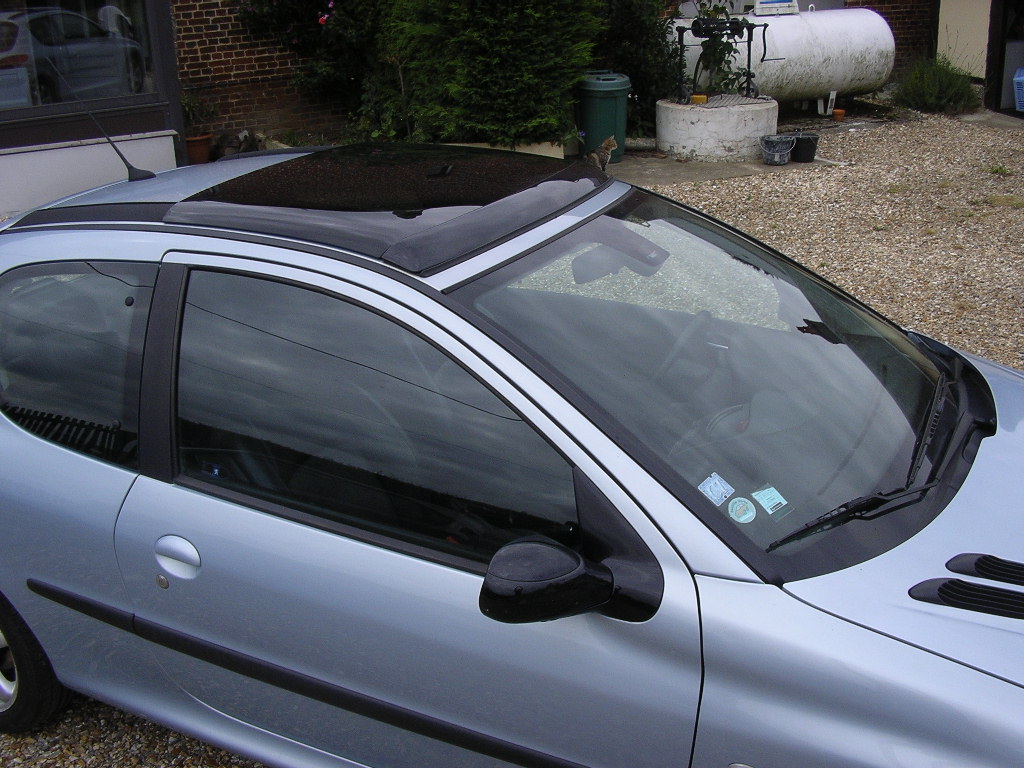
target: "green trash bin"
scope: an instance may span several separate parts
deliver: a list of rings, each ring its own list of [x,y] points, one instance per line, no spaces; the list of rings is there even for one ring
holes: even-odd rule
[[[605,71],[588,71],[579,85],[579,113],[578,126],[583,133],[582,140],[582,154],[592,151],[602,144],[608,137],[614,135],[618,147],[611,154],[610,162],[615,163],[620,161],[625,151],[625,142],[627,107],[627,98],[631,88],[629,76]]]

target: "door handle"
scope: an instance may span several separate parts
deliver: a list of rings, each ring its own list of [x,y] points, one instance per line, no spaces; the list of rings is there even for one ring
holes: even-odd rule
[[[165,535],[156,541],[155,552],[157,563],[164,571],[173,576],[184,579],[193,579],[198,575],[201,564],[200,554],[194,545],[186,539],[175,535]]]

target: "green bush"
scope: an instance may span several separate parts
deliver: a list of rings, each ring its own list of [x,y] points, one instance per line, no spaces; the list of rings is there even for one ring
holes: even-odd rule
[[[656,104],[658,100],[670,97],[676,89],[679,70],[679,47],[675,36],[673,19],[662,15],[666,4],[661,0],[607,0],[600,29],[594,51],[592,67],[596,69],[607,69],[630,76],[631,92],[627,117],[627,133],[632,136],[653,136],[656,118]]]
[[[587,69],[608,69],[629,75],[632,87],[628,116],[630,135],[653,135],[656,101],[673,93],[678,69],[678,48],[661,0],[505,0],[483,3],[452,0],[242,0],[238,18],[254,36],[272,39],[303,57],[295,73],[295,81],[308,92],[358,113],[360,130],[374,138],[458,141],[482,141],[511,146],[535,141],[564,139],[574,133],[575,87]]]
[[[392,94],[389,130],[442,141],[486,142],[506,146],[563,139],[573,131],[573,87],[587,69],[599,25],[601,0],[530,0],[478,3],[431,0],[396,0],[386,25],[381,46],[384,60],[390,65],[390,86]],[[387,87],[383,76],[378,72],[377,88]]]
[[[941,55],[933,59],[920,61],[909,70],[899,84],[894,94],[894,99],[898,105],[925,112],[956,114],[975,110],[980,105],[980,97],[967,72],[954,64],[946,57]]]
[[[217,115],[217,110],[214,105],[194,92],[184,91],[181,95],[180,100],[186,136],[196,136],[208,133],[212,130],[211,124]]]

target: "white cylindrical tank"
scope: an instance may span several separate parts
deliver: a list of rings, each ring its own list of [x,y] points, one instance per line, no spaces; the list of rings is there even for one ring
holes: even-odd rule
[[[754,29],[750,69],[755,73],[754,83],[762,96],[770,96],[779,101],[794,101],[824,97],[833,91],[848,95],[872,92],[883,86],[891,73],[895,55],[895,41],[889,25],[879,14],[867,8],[850,8],[774,16],[745,16],[754,24],[768,23],[768,30]],[[692,77],[702,41],[687,31],[684,36],[687,76]],[[738,51],[733,62],[733,70],[746,68],[747,45],[744,39],[735,41]],[[679,24],[689,28],[694,19],[678,19]],[[761,61],[767,47],[766,61]]]

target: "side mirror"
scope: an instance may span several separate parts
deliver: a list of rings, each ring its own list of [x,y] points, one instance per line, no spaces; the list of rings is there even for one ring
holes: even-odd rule
[[[539,536],[531,536],[511,542],[496,552],[489,564],[479,598],[479,608],[485,616],[504,623],[524,623],[557,619],[589,611],[607,603],[612,598],[615,588],[611,571],[602,564],[590,562],[574,551],[552,540]]]

